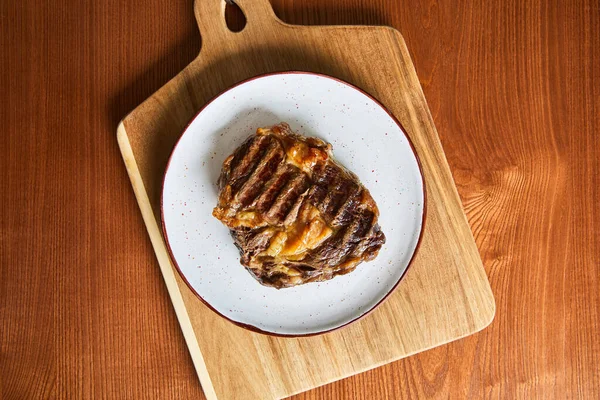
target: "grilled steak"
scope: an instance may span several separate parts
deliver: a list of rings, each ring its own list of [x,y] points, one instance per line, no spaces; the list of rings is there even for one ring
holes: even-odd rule
[[[333,160],[331,145],[319,139],[293,133],[287,124],[282,123],[269,129],[260,128],[225,160],[218,183],[220,191],[217,205],[212,214],[230,228],[232,236],[241,254],[241,262],[261,284],[278,288],[289,287],[309,282],[327,280],[353,271],[360,262],[374,259],[386,239],[377,222],[379,211],[368,190],[361,184],[356,176]]]

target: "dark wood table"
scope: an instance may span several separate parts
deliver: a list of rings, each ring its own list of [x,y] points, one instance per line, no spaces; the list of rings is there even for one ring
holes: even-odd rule
[[[285,21],[297,24],[384,24],[399,28],[408,44],[496,298],[498,312],[492,325],[478,334],[301,395],[304,399],[471,398],[600,398],[600,6],[596,0],[469,2],[333,0],[272,0],[275,11]],[[68,1],[4,0],[0,2],[0,124],[2,131],[0,168],[0,397],[7,399],[36,398],[203,398],[202,394],[117,147],[115,132],[118,120],[188,64],[199,51],[200,41],[190,0]]]

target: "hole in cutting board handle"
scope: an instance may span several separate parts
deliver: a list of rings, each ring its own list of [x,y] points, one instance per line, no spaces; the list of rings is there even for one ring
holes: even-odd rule
[[[245,16],[243,12],[237,4],[232,0],[226,0],[225,14],[225,18],[226,24],[229,30],[233,32],[239,32],[243,30],[246,25],[247,21]]]

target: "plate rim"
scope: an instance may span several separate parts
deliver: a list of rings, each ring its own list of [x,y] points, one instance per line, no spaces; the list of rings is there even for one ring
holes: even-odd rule
[[[428,205],[426,185],[421,162],[414,145],[405,128],[390,110],[374,96],[357,86],[342,79],[321,73],[297,70],[289,70],[264,73],[244,79],[236,83],[215,95],[200,108],[188,122],[176,142],[170,154],[166,165],[161,184],[160,204],[161,229],[169,257],[180,277],[185,283],[190,291],[205,305],[216,314],[237,326],[253,332],[276,337],[296,338],[301,337],[308,337],[320,335],[338,330],[358,321],[369,315],[386,301],[397,288],[412,265],[421,245],[426,222]],[[280,333],[264,330],[255,326],[234,320],[223,314],[216,309],[195,290],[182,271],[175,258],[171,247],[165,223],[164,212],[164,197],[166,176],[175,152],[182,138],[188,131],[191,125],[204,110],[218,98],[237,87],[258,79],[281,75],[311,75],[336,81],[360,92],[372,100],[384,111],[388,114],[393,121],[400,129],[406,138],[417,163],[422,183],[423,201],[423,211],[421,221],[421,227],[414,251],[405,269],[389,291],[374,305],[364,313],[334,328],[307,333]]]

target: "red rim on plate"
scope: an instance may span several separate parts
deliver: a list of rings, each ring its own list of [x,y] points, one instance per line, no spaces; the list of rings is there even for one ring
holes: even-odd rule
[[[377,99],[359,87],[337,78],[325,74],[293,70],[261,74],[241,81],[216,95],[203,106],[189,121],[175,145],[168,160],[162,182],[160,203],[161,225],[167,249],[172,262],[180,276],[194,295],[215,313],[236,325],[254,332],[280,337],[306,337],[324,334],[340,329],[363,318],[368,315],[384,303],[397,288],[412,264],[421,244],[426,221],[427,209],[427,191],[421,163],[411,139],[402,125],[394,115]],[[166,175],[175,151],[181,140],[188,130],[191,124],[205,108],[222,95],[237,87],[254,80],[276,75],[291,75],[294,74],[312,75],[333,80],[343,84],[360,92],[372,100],[385,111],[404,134],[416,159],[422,182],[423,196],[423,209],[420,233],[414,251],[404,271],[391,289],[387,292],[383,298],[367,311],[351,320],[337,327],[317,332],[294,334],[285,334],[262,330],[254,326],[236,321],[221,313],[203,298],[191,285],[177,263],[170,244],[165,224],[163,203]]]

